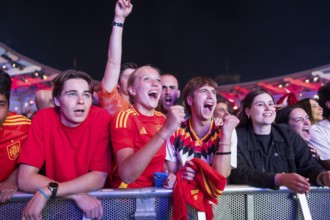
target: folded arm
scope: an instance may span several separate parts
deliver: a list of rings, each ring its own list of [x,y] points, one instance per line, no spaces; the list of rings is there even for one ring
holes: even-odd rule
[[[105,181],[107,176],[105,172],[92,171],[69,181],[58,183],[59,187],[58,186],[57,197],[65,197],[74,200],[83,211],[88,218],[94,218],[99,219],[102,217],[103,213],[101,202],[95,198],[86,194],[86,193],[103,187]],[[24,210],[22,216],[23,219],[42,219],[41,213],[48,200],[46,197],[51,197],[51,192],[47,187],[50,182],[54,182],[55,181],[38,173],[39,169],[35,167],[25,164],[21,164],[18,173],[18,185],[20,190],[26,192],[35,193]]]
[[[2,203],[10,200],[15,193],[16,193],[17,189],[17,169],[15,169],[15,171],[4,181],[0,183],[0,203]]]

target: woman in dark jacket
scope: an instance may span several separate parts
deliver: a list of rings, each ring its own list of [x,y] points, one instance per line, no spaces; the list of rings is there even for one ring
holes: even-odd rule
[[[273,124],[276,116],[274,101],[273,97],[266,90],[258,89],[251,92],[242,100],[241,109],[238,115],[240,122],[237,130],[238,140],[238,160],[237,168],[233,169],[230,177],[231,183],[250,185],[256,187],[269,188],[276,189],[281,186],[285,186],[295,192],[303,193],[309,191],[310,181],[315,184],[330,186],[330,172],[326,170],[314,160],[312,160],[312,155],[305,141],[294,131],[286,125],[277,125]]]

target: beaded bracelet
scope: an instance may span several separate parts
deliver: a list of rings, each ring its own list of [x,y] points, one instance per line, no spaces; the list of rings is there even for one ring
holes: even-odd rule
[[[38,191],[48,200],[50,200],[50,197],[39,187],[38,186]]]

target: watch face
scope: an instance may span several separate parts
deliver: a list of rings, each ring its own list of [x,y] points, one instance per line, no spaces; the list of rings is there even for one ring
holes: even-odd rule
[[[58,183],[54,182],[50,182],[49,185],[49,187],[53,188],[57,188],[58,187]]]

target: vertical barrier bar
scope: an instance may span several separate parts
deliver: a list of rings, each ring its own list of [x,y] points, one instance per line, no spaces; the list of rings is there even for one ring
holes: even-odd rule
[[[139,220],[154,220],[156,219],[155,206],[155,198],[136,198],[136,211],[134,215],[134,219]]]
[[[254,220],[254,202],[253,195],[246,195],[246,219],[249,220]]]
[[[301,209],[303,216],[304,220],[312,220],[312,219],[309,207],[307,202],[306,195],[303,193],[297,193],[298,202],[299,206]]]

